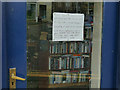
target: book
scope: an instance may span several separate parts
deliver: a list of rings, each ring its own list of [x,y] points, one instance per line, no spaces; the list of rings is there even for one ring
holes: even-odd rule
[[[81,61],[81,68],[84,68],[84,58],[82,56]]]
[[[90,57],[84,57],[84,66],[85,68],[89,68],[90,66]]]
[[[51,58],[49,56],[49,70],[51,70]]]
[[[72,83],[77,83],[77,73],[73,73],[72,76]]]
[[[54,84],[54,74],[50,74],[49,78],[49,82],[50,84]]]
[[[71,83],[71,75],[72,74],[68,73],[66,75],[66,83]]]

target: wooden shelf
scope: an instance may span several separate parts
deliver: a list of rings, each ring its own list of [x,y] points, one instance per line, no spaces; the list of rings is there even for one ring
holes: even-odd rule
[[[76,68],[72,69],[61,69],[49,70],[50,71],[59,71],[66,70],[70,70],[71,72],[74,71],[72,72],[77,71],[84,70],[88,70],[90,68]]]
[[[91,38],[84,38],[84,40],[82,41],[57,41],[55,42],[51,40],[49,40],[50,44],[54,44],[61,43],[67,43],[72,42],[72,43],[76,42],[80,42],[91,41],[93,39]]]
[[[76,56],[89,55],[91,54],[89,53],[56,53],[58,54],[54,53],[56,54],[50,54],[50,56],[62,56],[60,55],[67,56],[67,55],[70,56],[68,55]]]
[[[65,87],[69,87],[80,86],[89,85],[89,82],[81,82],[79,83],[67,83],[55,84],[50,84],[48,88],[56,88]]]

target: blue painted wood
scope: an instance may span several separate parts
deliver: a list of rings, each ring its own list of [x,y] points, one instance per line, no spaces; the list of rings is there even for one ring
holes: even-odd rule
[[[23,77],[24,78],[28,78],[26,77],[27,73],[27,66],[26,59],[27,61],[26,56],[27,58],[26,51],[26,3],[24,2],[6,2],[5,4],[4,2],[3,8],[4,6],[3,11],[4,18],[3,23],[4,23],[3,26],[3,49],[4,47],[3,54],[3,62],[4,60],[3,65],[4,65],[3,68],[3,80],[4,78],[3,83],[3,88],[8,88],[9,85],[8,80],[8,74],[9,68],[16,68],[17,72],[17,76]],[[17,88],[26,88],[26,81],[17,81],[16,84]],[[7,69],[6,67],[7,65]]]
[[[103,26],[102,41],[102,62],[101,66],[102,64],[101,69],[101,88],[115,88],[116,80],[116,69],[117,53],[117,30],[118,32],[117,22],[118,16],[117,18],[118,3],[116,2],[104,2],[103,11]]]
[[[12,2],[14,3],[8,2],[10,3],[7,3],[6,7],[7,13],[6,11],[7,23],[7,34],[6,32],[7,38],[7,54],[8,68],[12,68],[15,67],[17,71],[17,76],[23,77],[24,78],[28,78],[26,77],[27,72],[26,67],[27,67],[27,63],[25,62],[27,62],[26,47],[27,46],[26,43],[26,30],[27,32],[26,25],[26,3],[18,2]],[[26,86],[26,81],[17,81],[16,85],[18,89],[19,88],[25,88]]]
[[[7,67],[8,69],[7,64],[7,56],[6,47],[7,49],[6,42],[6,3],[4,3],[6,2],[2,3],[2,88],[8,88],[8,70]]]
[[[0,0],[0,89],[2,89],[2,2]]]
[[[116,76],[116,88],[118,88],[118,90],[120,90],[120,1],[118,4],[118,33],[117,31],[118,35],[118,42],[117,51],[118,49],[117,53],[118,52],[117,57],[117,61],[116,68],[117,68],[116,71],[117,69]]]
[[[26,69],[26,47],[26,3],[4,3],[3,8],[3,21],[2,19],[3,27],[2,31],[3,29],[2,35],[3,33],[2,41],[3,49],[2,53],[3,59],[2,65],[3,63],[3,81],[2,79],[3,84],[3,88],[7,88],[8,86],[8,69],[11,67],[16,67],[17,69],[17,75],[23,77],[25,77],[27,72]],[[116,44],[117,39],[116,35],[117,31],[117,15],[116,17],[117,9],[117,3],[106,3],[108,2],[104,3],[103,20],[103,31],[102,50],[102,68],[101,73],[102,77],[101,82],[101,88],[111,88],[115,87],[115,80],[116,70],[115,72],[116,67],[115,67],[117,51],[116,48],[117,45]],[[26,86],[26,82],[21,81],[17,81],[17,88],[25,88]]]

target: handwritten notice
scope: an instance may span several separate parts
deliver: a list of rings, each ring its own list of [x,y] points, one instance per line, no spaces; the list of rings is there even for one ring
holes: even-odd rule
[[[53,25],[52,36],[52,40],[55,41],[83,41],[84,37],[83,39],[84,35],[84,14],[80,14],[64,13],[53,13]]]

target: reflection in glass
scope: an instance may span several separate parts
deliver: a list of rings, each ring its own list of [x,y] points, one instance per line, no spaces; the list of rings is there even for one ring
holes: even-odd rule
[[[92,43],[93,23],[93,10],[94,4],[92,3],[71,2],[48,2],[40,3],[42,2],[38,2],[36,3],[28,3],[27,6],[27,74],[28,78],[27,83],[28,88],[68,88],[66,87],[72,88],[76,88],[89,87],[91,74],[91,61]],[[52,28],[53,16],[53,12],[72,13],[81,13],[85,15],[84,30],[84,41],[71,41],[73,42],[67,41],[53,42],[52,39]]]

